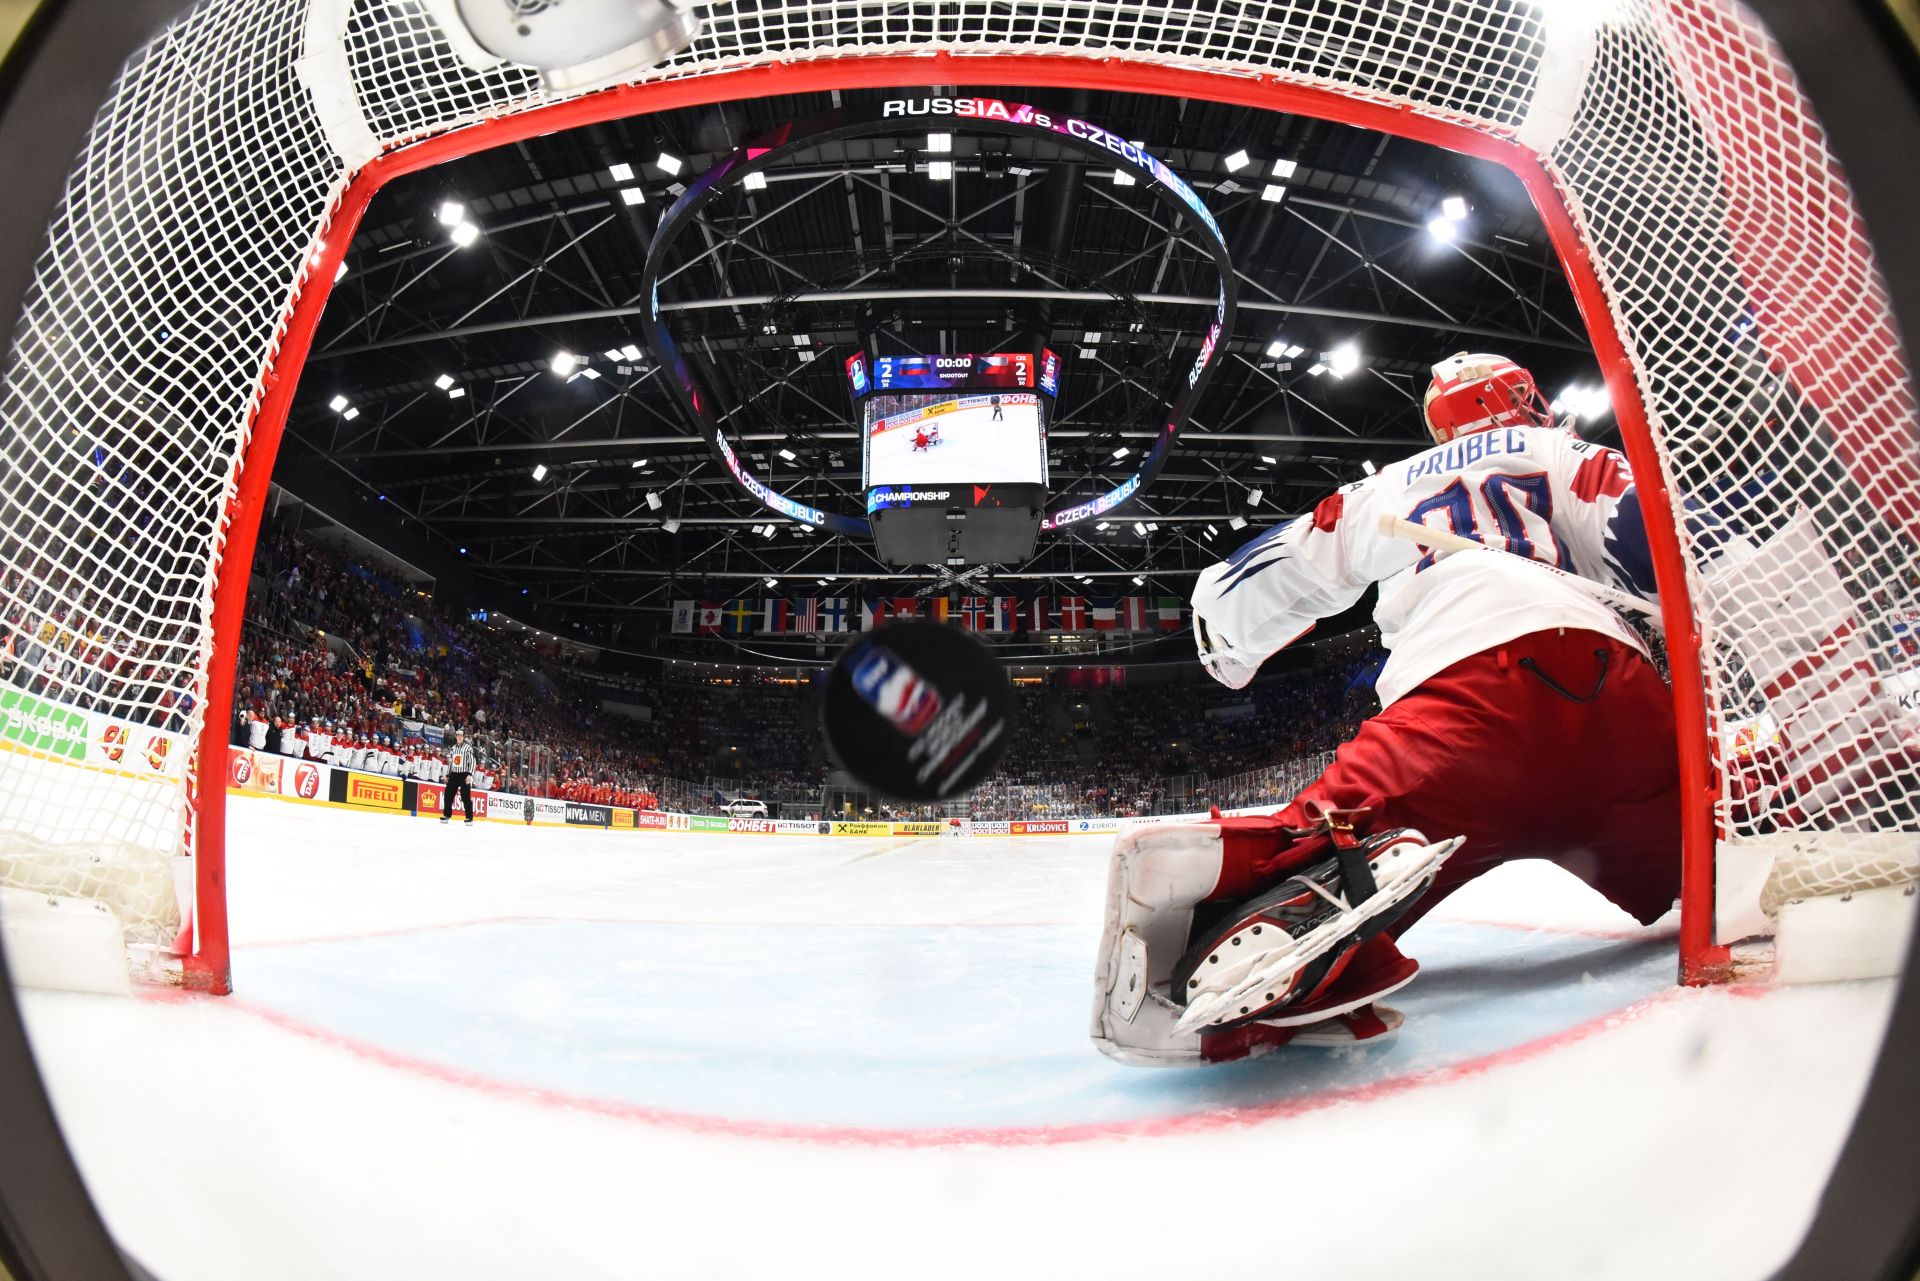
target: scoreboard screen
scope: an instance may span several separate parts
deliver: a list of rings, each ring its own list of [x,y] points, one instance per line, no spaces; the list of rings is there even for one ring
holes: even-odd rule
[[[1045,429],[1038,394],[1026,391],[979,391],[943,396],[875,394],[864,403],[863,474],[866,487],[899,486],[920,488],[985,483],[1044,485],[1047,480]]]

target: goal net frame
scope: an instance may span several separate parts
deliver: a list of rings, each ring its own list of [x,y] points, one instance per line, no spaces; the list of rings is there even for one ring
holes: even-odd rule
[[[37,459],[34,484],[86,465],[62,446],[55,420],[91,408],[107,373],[76,372],[75,352],[137,382],[154,360],[113,318],[152,323],[143,294],[159,273],[205,273],[207,302],[221,304],[228,256],[250,230],[265,238],[249,294],[279,311],[210,326],[209,379],[153,379],[175,419],[203,411],[213,426],[192,442],[219,493],[211,513],[175,515],[204,543],[203,571],[180,616],[192,656],[179,679],[191,760],[164,776],[169,805],[139,816],[148,846],[167,828],[158,856],[191,854],[193,891],[179,982],[214,993],[229,991],[224,783],[238,649],[255,542],[287,416],[322,312],[363,214],[386,183],[464,155],[587,124],[758,97],[835,90],[1025,85],[1185,97],[1307,116],[1394,135],[1498,163],[1518,177],[1538,210],[1594,346],[1638,488],[1659,584],[1673,681],[1683,802],[1681,979],[1694,983],[1732,977],[1730,942],[1768,926],[1715,894],[1735,861],[1777,857],[1761,826],[1816,845],[1837,825],[1885,838],[1882,778],[1853,822],[1779,808],[1761,825],[1735,811],[1729,667],[1715,652],[1741,633],[1699,527],[1703,462],[1721,458],[1684,416],[1698,408],[1721,435],[1733,430],[1732,378],[1750,376],[1750,356],[1727,354],[1724,368],[1677,371],[1659,349],[1661,317],[1674,326],[1726,311],[1714,298],[1651,303],[1616,243],[1647,198],[1673,200],[1675,235],[1694,235],[1733,262],[1732,277],[1754,299],[1773,374],[1790,379],[1813,413],[1858,423],[1801,485],[1850,476],[1911,567],[1920,503],[1911,384],[1887,300],[1841,174],[1785,61],[1754,17],[1728,0],[1617,0],[1599,22],[1544,20],[1585,5],[1418,0],[1381,12],[1343,0],[1246,0],[1209,15],[1129,0],[765,0],[714,15],[690,49],[626,83],[579,93],[488,57],[454,28],[452,0],[205,0],[131,60],[98,118],[57,215],[8,361],[0,433]],[[164,217],[184,187],[170,168],[146,196],[139,185],[157,165],[238,163],[250,147],[276,150],[276,173],[298,168],[289,210],[235,206],[232,240]],[[26,794],[43,783],[48,757],[13,744],[0,757],[0,838],[53,839]],[[0,532],[20,542],[43,525],[22,482],[0,492]],[[131,243],[107,206],[130,191],[156,206],[155,242]],[[1808,632],[1884,634],[1884,621],[1827,618],[1846,603],[1813,601]],[[1581,134],[1662,110],[1671,113],[1614,152]],[[1714,182],[1650,151],[1669,126],[1681,161],[1704,154]],[[1846,719],[1874,713],[1824,675],[1811,700],[1843,698]],[[193,98],[181,86],[225,76],[234,86]],[[1801,579],[1812,564],[1802,541],[1784,563]],[[153,722],[151,700],[125,718],[136,734]],[[1631,100],[1642,72],[1656,85],[1651,106]],[[1626,190],[1658,169],[1672,189]],[[107,320],[78,326],[71,310],[85,303]],[[1794,288],[1787,274],[1820,281],[1822,298]],[[1820,656],[1781,659],[1789,677]],[[75,555],[75,581],[102,558]],[[1888,884],[1879,871],[1841,885]]]

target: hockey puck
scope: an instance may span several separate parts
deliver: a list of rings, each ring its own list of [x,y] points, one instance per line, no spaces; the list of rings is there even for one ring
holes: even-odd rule
[[[880,795],[897,800],[941,800],[970,792],[996,764],[1011,740],[1013,707],[1010,685],[1004,670],[984,646],[952,627],[932,622],[906,622],[880,628],[857,639],[838,656],[829,674],[822,709],[822,728],[836,763]]]

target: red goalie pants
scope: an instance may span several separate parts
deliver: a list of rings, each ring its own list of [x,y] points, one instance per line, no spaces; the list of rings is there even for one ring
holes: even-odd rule
[[[1222,878],[1210,899],[1241,901],[1328,851],[1328,838],[1287,839],[1276,829],[1307,827],[1307,803],[1335,809],[1371,808],[1362,832],[1410,825],[1434,840],[1463,834],[1467,841],[1443,866],[1433,887],[1388,931],[1396,937],[1459,886],[1501,863],[1520,858],[1546,858],[1576,875],[1644,924],[1669,911],[1679,891],[1680,841],[1676,740],[1670,692],[1651,664],[1627,645],[1598,633],[1570,630],[1530,634],[1470,657],[1442,671],[1365,723],[1320,777],[1275,816],[1226,821]]]

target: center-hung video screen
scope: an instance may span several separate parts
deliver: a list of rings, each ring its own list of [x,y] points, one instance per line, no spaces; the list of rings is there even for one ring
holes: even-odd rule
[[[1044,484],[1046,480],[1046,449],[1039,396],[1035,392],[985,389],[946,395],[874,394],[864,402],[864,473],[866,487],[895,486],[927,487],[972,484]]]

